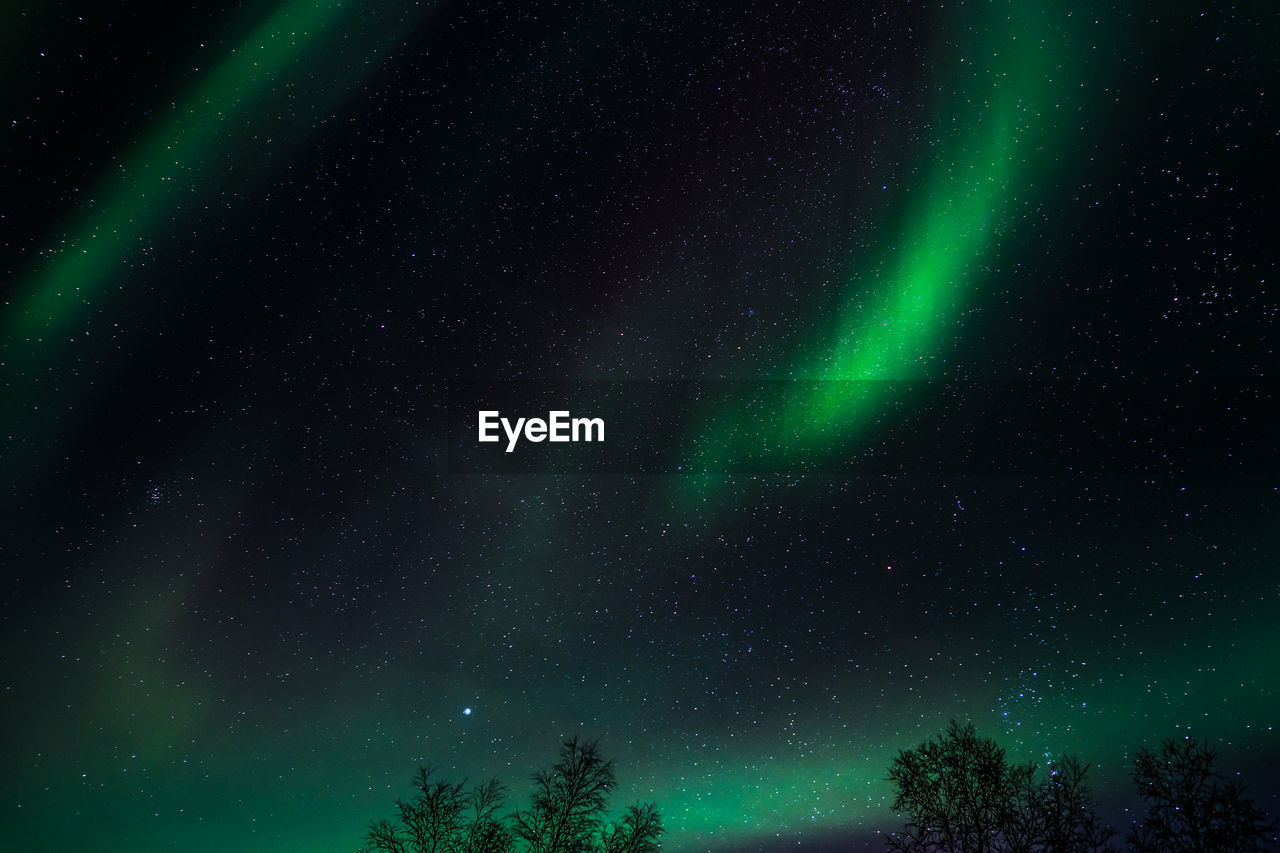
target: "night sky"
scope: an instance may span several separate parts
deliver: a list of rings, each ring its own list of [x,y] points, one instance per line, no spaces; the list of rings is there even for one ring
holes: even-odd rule
[[[1027,0],[878,3],[445,3],[247,0],[197,4],[15,3],[0,11],[6,155],[0,163],[0,765],[2,846],[16,850],[351,851],[428,760],[455,778],[502,777],[519,797],[568,736],[596,737],[618,764],[617,807],[640,797],[659,805],[670,851],[859,849],[893,827],[888,760],[959,718],[1026,759],[1080,751],[1103,809],[1123,829],[1133,807],[1128,758],[1170,736],[1209,737],[1263,807],[1280,814],[1280,463],[1275,456],[1278,203],[1277,14],[1270,4],[1073,4]],[[630,383],[638,395],[678,397],[687,382],[738,382],[715,406],[653,409],[665,469],[642,466],[615,422],[608,466],[592,468],[578,445],[544,446],[530,469],[480,474],[450,465],[447,421],[459,387],[510,380]]]

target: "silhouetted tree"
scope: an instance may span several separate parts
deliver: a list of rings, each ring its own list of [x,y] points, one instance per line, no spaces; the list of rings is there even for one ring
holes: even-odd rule
[[[1026,853],[1040,849],[1048,829],[1048,788],[1038,780],[1035,765],[1027,763],[1012,766],[1007,769],[1006,796],[1004,812],[999,822],[1000,827],[999,838],[992,839],[1003,843],[998,849],[1019,853]]]
[[[607,827],[602,834],[602,853],[652,853],[660,849],[660,840],[663,833],[660,818],[653,804],[647,803],[628,806],[627,813],[621,822]]]
[[[915,749],[901,751],[890,767],[889,778],[897,791],[893,809],[908,816],[903,830],[889,837],[888,848],[905,853],[1102,853],[1111,849],[1108,842],[1114,832],[1101,821],[1084,782],[1088,767],[1070,755],[1051,765],[1047,778],[1041,778],[1034,763],[1008,764],[1003,749],[991,739],[978,737],[973,725],[962,726],[953,720],[941,737],[929,740]]]
[[[431,768],[420,768],[414,778],[415,796],[411,801],[397,800],[395,817],[370,822],[361,853],[514,853],[517,849],[531,853],[653,853],[659,849],[663,830],[659,814],[652,803],[630,805],[621,821],[606,825],[605,818],[608,795],[614,783],[613,762],[604,760],[595,741],[580,741],[576,737],[562,746],[559,761],[548,771],[536,773],[530,809],[504,815],[505,789],[496,779],[464,793],[465,783],[456,784],[434,778]]]
[[[1051,764],[1043,789],[1043,828],[1039,848],[1047,853],[1105,853],[1116,850],[1110,842],[1116,831],[1101,819],[1085,781],[1089,765],[1082,763],[1077,756],[1068,754]]]
[[[1264,812],[1245,796],[1243,784],[1229,781],[1214,770],[1215,751],[1208,743],[1189,739],[1167,739],[1156,754],[1143,747],[1135,756],[1134,779],[1140,795],[1148,807],[1142,823],[1134,827],[1128,839],[1136,853],[1241,853],[1268,849],[1266,835],[1275,828]]]
[[[476,787],[469,795],[464,793],[465,784],[432,779],[433,769],[419,768],[414,778],[415,796],[411,801],[397,800],[395,818],[373,821],[367,829],[364,850],[368,853],[506,853],[512,849],[512,834],[498,814],[505,800],[504,787],[495,780]]]
[[[467,830],[463,853],[504,853],[513,849],[515,837],[507,823],[507,816],[498,814],[505,801],[505,787],[495,779],[473,789],[471,797],[470,823]]]
[[[889,849],[908,853],[935,851],[950,853],[985,853],[993,850],[993,842],[1000,829],[1003,815],[1007,811],[1011,785],[1004,751],[993,740],[978,737],[973,725],[962,726],[953,719],[941,738],[928,740],[915,749],[901,751],[890,767],[889,778],[897,791],[893,811],[905,814],[908,819],[903,831],[889,838]]]
[[[560,759],[552,769],[535,774],[530,809],[517,812],[515,819],[515,833],[525,844],[529,853],[592,853],[603,850],[607,853],[643,853],[657,849],[663,831],[659,817],[652,804],[632,806],[621,823],[606,827],[604,821],[608,794],[614,783],[613,762],[604,760],[595,741],[579,741],[576,737],[562,745]]]

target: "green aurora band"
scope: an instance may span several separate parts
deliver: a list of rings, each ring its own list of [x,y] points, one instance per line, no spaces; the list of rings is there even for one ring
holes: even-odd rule
[[[1072,751],[1091,762],[1091,788],[1103,800],[1130,801],[1128,755],[1178,730],[1222,745],[1230,763],[1247,761],[1242,744],[1277,743],[1270,716],[1273,699],[1266,672],[1280,649],[1280,640],[1252,648],[1198,637],[1193,641],[1173,622],[1166,635],[1150,637],[1135,653],[1136,664],[1127,671],[1102,670],[1087,672],[1088,678],[1042,676],[1039,694],[1020,700],[1016,689],[989,671],[1002,665],[989,654],[971,652],[970,672],[958,677],[968,695],[968,718],[985,735],[995,738],[1015,760],[1042,762]],[[818,712],[833,698],[815,693],[805,704],[816,710],[805,714],[809,744],[847,744],[854,732],[862,744],[857,752],[803,749],[787,742],[787,721],[773,720],[764,728],[777,734],[766,751],[760,743],[734,744],[733,763],[720,765],[716,775],[722,781],[712,791],[677,783],[644,796],[665,804],[672,851],[749,848],[766,838],[810,837],[896,827],[886,770],[899,749],[911,748],[924,739],[917,731],[939,732],[958,711],[952,703],[948,684],[938,683],[930,690],[893,689],[891,724],[869,715],[823,725]],[[1262,637],[1280,615],[1276,597],[1241,589],[1267,602],[1241,631]],[[698,778],[700,767],[669,767],[671,779]],[[858,697],[841,697],[847,711],[856,708]],[[909,665],[926,664],[924,654]],[[1135,708],[1146,709],[1138,719],[1132,715]],[[717,749],[731,746],[720,738]]]
[[[955,10],[945,30],[965,35],[940,56],[938,98],[922,187],[912,187],[897,240],[849,276],[849,301],[875,287],[872,304],[847,308],[787,369],[798,378],[834,380],[826,392],[777,400],[778,422],[790,438],[776,452],[782,465],[837,452],[870,432],[886,401],[881,380],[921,380],[934,374],[933,362],[952,340],[988,264],[1064,155],[1079,128],[1085,64],[1101,26],[1082,12],[1014,0]],[[908,685],[880,685],[879,704],[843,696],[838,714],[819,705],[833,699],[816,685],[800,706],[810,746],[787,746],[784,719],[763,720],[759,738],[744,744],[709,730],[705,755],[724,755],[713,791],[683,782],[706,774],[698,765],[664,767],[661,780],[634,789],[662,805],[672,850],[740,845],[778,833],[834,831],[884,822],[890,793],[883,773],[893,752],[919,741],[918,731],[945,724],[945,700],[960,682],[978,728],[1027,758],[1074,747],[1098,764],[1098,781],[1125,784],[1118,762],[1126,750],[1173,726],[1225,739],[1268,726],[1273,716],[1268,681],[1280,639],[1246,648],[1183,632],[1174,601],[1166,634],[1146,637],[1128,656],[1139,663],[1126,672],[1106,671],[1045,687],[1040,703],[1017,703],[1001,662],[984,659],[982,647],[958,650],[935,667],[932,687],[912,694]],[[192,196],[209,190],[214,178],[205,166],[236,122],[315,46],[351,18],[353,3],[296,1],[282,4],[174,110],[145,136],[93,196],[98,201],[69,228],[64,248],[30,273],[2,321],[9,362],[32,371],[62,359],[62,351],[119,283],[121,271]],[[387,803],[379,791],[342,813],[332,808],[331,770],[302,732],[295,734],[298,764],[311,773],[307,811],[272,816],[297,842],[271,849],[319,850]],[[168,742],[203,730],[207,687],[162,690],[135,704],[129,692],[158,689],[122,681],[110,670],[99,686],[122,708],[143,707],[153,718],[119,720],[122,733],[145,729],[155,739],[141,747],[162,756]],[[740,411],[714,413],[690,442],[703,470],[717,471],[761,447],[753,431],[758,418]],[[257,766],[231,753],[222,767],[184,769],[191,789],[227,803],[278,796],[279,779],[255,777]],[[112,611],[124,637],[164,624],[184,595],[184,586],[171,586],[168,567],[157,566],[155,583]],[[1239,636],[1276,637],[1268,627],[1280,619],[1272,588],[1241,587],[1231,597],[1270,596],[1239,626]],[[684,499],[709,506],[717,481],[690,475]],[[923,669],[934,650],[921,648],[910,663]],[[279,738],[261,744],[264,753],[286,751]],[[178,679],[157,662],[154,682]],[[354,755],[364,734],[357,731],[344,752]],[[210,848],[244,840],[214,836]],[[962,654],[974,662],[959,668],[951,662]],[[104,799],[104,820],[119,805]],[[1129,714],[1136,707],[1148,709],[1144,720]],[[92,747],[93,733],[78,733]]]
[[[358,4],[345,0],[292,0],[272,5],[238,38],[236,22],[227,31],[234,45],[123,154],[111,158],[85,203],[49,241],[27,273],[19,278],[13,297],[0,316],[3,367],[14,380],[0,392],[0,407],[10,415],[12,430],[4,450],[6,475],[15,482],[39,467],[40,445],[51,446],[76,426],[75,412],[105,394],[116,359],[108,341],[114,331],[101,321],[109,304],[138,324],[152,311],[136,284],[138,272],[170,235],[193,231],[213,196],[226,206],[225,189],[278,164],[315,132],[317,125],[382,67],[381,58],[403,44],[404,35],[420,23],[430,8],[382,2]],[[305,124],[284,121],[299,108],[276,108],[280,103],[309,103],[315,121]],[[308,61],[318,54],[328,58],[323,65]],[[58,404],[48,399],[55,388]]]
[[[709,411],[690,431],[686,456],[692,474],[683,478],[675,504],[689,507],[711,499],[724,474],[744,459],[767,459],[781,470],[800,470],[812,461],[841,452],[872,431],[891,394],[902,394],[900,382],[925,380],[937,374],[933,365],[959,336],[961,317],[970,307],[984,271],[1033,199],[1046,197],[1050,174],[1066,160],[1083,124],[1085,75],[1096,76],[1099,68],[1085,66],[1102,36],[1103,24],[1081,9],[1015,0],[954,8],[943,14],[939,34],[958,34],[958,43],[946,39],[934,69],[936,106],[921,187],[910,187],[896,240],[848,275],[844,305],[832,325],[801,345],[781,375],[802,381],[803,390],[780,393],[764,410]]]
[[[53,342],[74,332],[103,297],[103,292],[121,264],[131,259],[175,211],[201,174],[232,125],[250,110],[287,68],[301,59],[323,33],[341,23],[348,0],[296,0],[282,4],[200,82],[167,118],[161,119],[127,155],[117,171],[92,194],[94,201],[69,229],[70,236],[61,249],[44,253],[51,257],[43,268],[33,273],[4,322],[5,337]]]

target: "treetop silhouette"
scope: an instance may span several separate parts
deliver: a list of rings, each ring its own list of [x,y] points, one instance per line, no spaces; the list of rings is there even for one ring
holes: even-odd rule
[[[1133,779],[1147,807],[1145,816],[1129,835],[1128,840],[1135,853],[1248,853],[1267,850],[1266,836],[1276,827],[1266,814],[1244,795],[1244,786],[1238,781],[1228,780],[1213,768],[1216,752],[1207,742],[1185,739],[1165,739],[1158,753],[1142,748],[1135,757]]]
[[[615,782],[613,761],[604,759],[595,740],[580,740],[576,736],[562,745],[559,761],[549,769],[535,773],[529,807],[505,814],[506,790],[496,779],[465,792],[465,784],[433,779],[432,768],[420,768],[414,778],[415,796],[411,801],[397,800],[395,817],[373,821],[366,831],[364,853],[613,853],[651,853],[659,849],[663,830],[660,817],[653,803],[631,805],[618,823],[606,823],[608,799]]]
[[[972,725],[961,725],[953,719],[943,734],[913,749],[901,751],[891,764],[889,778],[895,789],[894,811],[907,815],[905,827],[889,836],[888,849],[905,853],[1029,853],[1046,850],[1061,853],[1100,853],[1113,849],[1107,844],[1114,832],[1100,820],[1084,780],[1089,767],[1070,755],[1051,765],[1047,777],[1042,778],[1036,764],[1009,764],[1004,749],[991,739],[979,737]]]

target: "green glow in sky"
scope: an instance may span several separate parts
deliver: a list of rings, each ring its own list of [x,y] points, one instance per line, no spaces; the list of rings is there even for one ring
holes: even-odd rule
[[[842,721],[824,722],[824,697],[819,692],[805,698],[793,720],[764,720],[759,739],[724,751],[734,759],[716,768],[714,785],[681,784],[680,778],[702,779],[705,767],[672,768],[667,787],[651,795],[663,805],[674,851],[755,845],[767,837],[818,836],[866,828],[889,829],[897,825],[889,807],[893,796],[885,774],[894,754],[945,728],[948,715],[960,716],[1006,748],[1012,760],[1043,762],[1051,756],[1075,751],[1091,764],[1091,787],[1102,800],[1132,800],[1128,759],[1139,746],[1155,747],[1161,738],[1180,732],[1220,744],[1226,765],[1241,761],[1244,744],[1280,740],[1271,723],[1272,692],[1266,661],[1277,653],[1276,642],[1249,649],[1228,639],[1188,635],[1181,627],[1184,614],[1171,609],[1168,631],[1147,635],[1134,650],[1129,665],[1075,666],[1056,658],[1035,667],[1038,688],[1018,684],[1010,677],[991,678],[989,668],[1001,666],[969,651],[971,672],[934,671],[914,689],[888,684],[888,695],[842,696],[848,712]],[[1231,594],[1257,597],[1265,604],[1240,630],[1243,636],[1263,636],[1279,614],[1274,594],[1241,587]],[[913,658],[908,665],[925,671],[927,661]],[[954,703],[955,693],[967,696],[967,707]]]
[[[16,282],[10,302],[0,310],[1,365],[10,379],[0,391],[0,406],[10,415],[10,434],[3,448],[5,473],[15,482],[40,470],[42,456],[78,427],[82,414],[108,396],[119,361],[117,335],[137,329],[163,329],[168,315],[185,300],[183,275],[165,275],[160,293],[146,266],[175,261],[161,254],[176,241],[206,238],[201,229],[210,207],[235,209],[264,177],[318,130],[337,107],[383,66],[383,62],[430,8],[354,4],[346,0],[291,0],[248,12],[256,23],[224,47],[221,41],[203,46],[210,55],[224,50],[168,108],[161,108],[136,140],[119,153],[104,152],[98,177],[87,186],[83,201],[43,243],[38,255]]]
[[[343,465],[296,460],[293,439],[262,437],[260,450],[235,430],[198,427],[191,452],[156,453],[139,481],[57,489],[59,504],[91,490],[116,514],[64,532],[60,511],[39,516],[50,544],[19,555],[39,609],[12,608],[14,676],[9,701],[22,740],[5,795],[23,822],[16,837],[39,838],[61,820],[151,849],[318,851],[353,848],[365,821],[390,809],[416,763],[434,759],[458,777],[502,777],[522,804],[529,770],[545,765],[565,734],[602,735],[625,787],[613,804],[652,798],[663,813],[669,852],[778,848],[778,841],[893,827],[885,772],[893,755],[961,717],[1023,759],[1074,748],[1096,767],[1098,787],[1130,802],[1128,752],[1180,731],[1210,737],[1228,751],[1276,754],[1274,665],[1280,604],[1261,549],[1170,502],[1168,519],[1118,524],[1132,498],[1080,509],[1099,529],[1076,529],[1068,494],[1040,528],[1064,542],[1019,592],[1006,593],[1021,566],[984,570],[983,523],[1004,524],[1000,501],[948,534],[903,525],[886,497],[885,519],[842,495],[783,506],[774,524],[746,499],[691,475],[679,485],[685,516],[647,506],[651,495],[550,476],[436,484],[410,462],[405,477],[345,478],[345,460],[366,445],[342,447]],[[934,379],[1034,216],[1054,203],[1056,172],[1074,168],[1101,69],[1092,46],[1102,25],[1081,12],[1025,0],[984,0],[941,11],[930,53],[933,104],[894,209],[873,212],[882,239],[846,271],[840,309],[813,316],[793,354],[760,372],[811,381],[774,398],[710,413],[689,437],[690,468],[716,472],[759,453],[797,470],[855,449],[900,412],[897,381]],[[55,434],[109,393],[115,354],[100,332],[155,295],[180,297],[180,264],[144,278],[154,247],[186,238],[202,204],[220,202],[227,172],[283,161],[243,130],[276,121],[303,139],[363,77],[409,16],[367,27],[372,5],[340,0],[290,0],[272,9],[116,160],[32,266],[1,316],[3,396],[13,423],[3,448],[27,465],[37,449],[69,459],[78,449]],[[841,545],[882,528],[929,541],[911,578],[937,580],[915,588],[895,556],[891,584],[873,578],[901,548]],[[811,597],[772,601],[765,571],[830,576],[830,587],[801,576],[796,587]],[[301,471],[322,496],[277,498],[273,477]],[[1122,535],[1158,551],[1146,564],[1113,553]],[[875,607],[904,616],[892,629],[860,620]],[[1240,510],[1241,531],[1265,530],[1271,515]],[[1211,543],[1243,543],[1220,558],[1185,556]],[[954,600],[957,621],[910,619]],[[948,560],[969,540],[978,554],[947,576]],[[802,630],[816,658],[780,652]],[[774,643],[757,658],[741,651],[756,631]],[[875,653],[839,640],[853,624]],[[808,547],[817,509],[834,511]],[[830,589],[830,609],[798,625]],[[137,497],[171,480],[172,498]],[[404,521],[403,555],[386,529]],[[496,91],[526,94],[502,72]],[[1005,607],[965,616],[972,600]],[[725,573],[698,595],[699,574]],[[774,540],[757,553],[737,539]]]
[[[206,166],[228,132],[270,89],[283,70],[300,61],[321,34],[340,25],[350,3],[345,0],[296,0],[282,4],[204,77],[167,117],[159,119],[92,194],[93,203],[66,229],[67,237],[57,249],[47,251],[42,263],[28,278],[16,303],[4,319],[5,337],[54,341],[73,332],[102,297],[102,291],[120,272],[120,265],[135,258],[174,215],[181,200],[191,194],[197,182],[215,178]]]
[[[1043,183],[1064,156],[1063,144],[1079,130],[1076,94],[1081,91],[1089,33],[1081,16],[1056,5],[1012,1],[953,11],[939,31],[954,38],[939,49],[934,68],[937,103],[919,185],[910,187],[897,236],[849,272],[845,285],[847,309],[803,347],[786,372],[798,380],[838,380],[815,390],[781,396],[770,412],[727,411],[711,413],[692,438],[693,469],[721,472],[748,455],[767,454],[785,466],[837,453],[869,429],[885,405],[886,386],[873,384],[881,380],[920,380],[937,374],[936,362],[962,332],[961,321],[983,279],[983,267],[999,253],[1021,217],[1022,206],[1032,193],[1044,194]],[[711,479],[687,478],[695,498],[708,497]],[[767,441],[764,430],[784,437]]]

